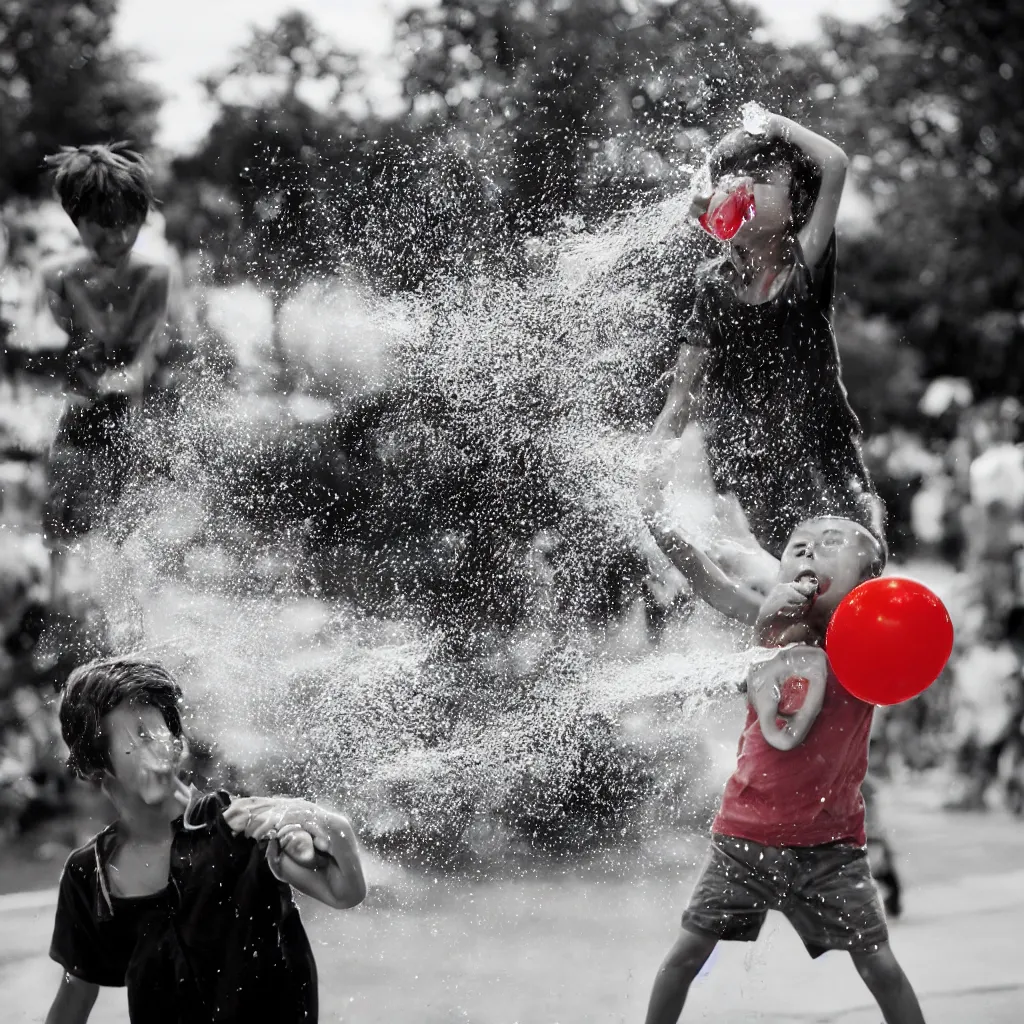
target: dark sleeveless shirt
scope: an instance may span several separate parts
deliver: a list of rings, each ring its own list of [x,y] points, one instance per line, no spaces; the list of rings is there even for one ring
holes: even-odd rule
[[[849,404],[841,378],[839,357],[831,322],[836,260],[835,235],[818,265],[808,269],[798,243],[794,242],[795,269],[778,295],[759,306],[737,300],[735,293],[738,274],[728,257],[706,264],[698,274],[696,303],[683,331],[686,343],[707,350],[693,393],[695,421],[701,426],[715,487],[735,494],[760,545],[778,557],[795,525],[816,515],[840,515],[873,529],[870,502],[872,487],[860,449],[860,424]]]

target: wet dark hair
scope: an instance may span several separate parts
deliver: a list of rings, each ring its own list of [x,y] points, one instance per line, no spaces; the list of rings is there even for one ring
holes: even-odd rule
[[[62,207],[76,225],[81,219],[88,219],[108,228],[120,228],[130,224],[143,222],[155,201],[151,188],[149,167],[140,155],[131,149],[126,141],[107,145],[88,145],[77,147],[63,147],[59,153],[46,157],[46,165],[55,168],[54,187]]]
[[[96,781],[111,766],[107,738],[103,731],[102,718],[124,703],[146,704],[160,711],[168,728],[177,739],[182,737],[181,713],[182,693],[179,685],[169,671],[157,663],[131,657],[116,657],[94,661],[75,669],[69,676],[62,690],[59,714],[63,738],[69,749],[68,766],[79,778]]]
[[[794,230],[799,231],[809,220],[821,186],[821,171],[796,145],[783,139],[767,138],[739,129],[723,137],[713,148],[708,159],[708,165],[713,183],[725,175],[749,175],[755,178],[779,167],[789,168],[790,176],[790,200],[792,209]]]

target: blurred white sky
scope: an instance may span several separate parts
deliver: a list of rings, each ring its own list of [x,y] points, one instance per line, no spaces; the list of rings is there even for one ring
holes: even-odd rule
[[[211,113],[195,80],[222,65],[227,54],[246,39],[251,24],[270,25],[284,10],[302,8],[343,47],[377,59],[368,61],[368,95],[384,110],[394,98],[393,71],[387,59],[395,13],[411,5],[409,0],[170,0],[161,4],[151,0],[121,0],[117,31],[121,42],[135,47],[151,58],[146,74],[160,86],[167,98],[162,114],[160,143],[173,150],[184,151],[200,140],[210,122]],[[763,13],[771,33],[781,41],[807,40],[816,34],[821,14],[832,14],[849,19],[870,20],[891,7],[888,0],[781,0],[751,0]]]

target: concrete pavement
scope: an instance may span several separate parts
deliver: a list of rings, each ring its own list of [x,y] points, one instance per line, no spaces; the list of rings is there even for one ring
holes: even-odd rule
[[[611,878],[569,873],[487,883],[442,883],[375,865],[377,890],[362,910],[340,915],[303,910],[321,971],[322,1021],[361,1024],[400,1020],[416,1024],[578,1024],[641,1021],[651,980],[672,936],[693,875],[690,870],[645,872],[637,865]],[[907,883],[905,916],[892,927],[891,943],[920,997],[928,1024],[1020,1024],[1024,1009],[1024,821],[1003,814],[949,815],[936,810],[937,797],[914,786],[894,789],[885,808]],[[772,915],[757,944],[722,944],[706,975],[695,984],[683,1021],[714,1021],[720,1024],[880,1024],[881,1017],[845,954],[832,953],[812,962],[783,918]],[[45,958],[53,914],[52,892],[0,896],[0,1019],[11,1024],[42,1020],[61,972]],[[127,1019],[123,990],[106,990],[91,1018],[93,1024],[123,1024]]]

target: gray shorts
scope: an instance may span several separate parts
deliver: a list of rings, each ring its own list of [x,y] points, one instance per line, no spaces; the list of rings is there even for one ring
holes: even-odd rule
[[[47,462],[48,496],[44,513],[44,530],[49,540],[69,540],[107,523],[110,514],[121,498],[136,461],[136,454],[132,429],[133,415],[128,401],[114,397],[97,401],[90,406],[68,406],[62,415]]]
[[[781,911],[794,927],[812,958],[830,950],[844,950],[854,953],[872,953],[888,940],[887,924],[869,868],[866,849],[842,842],[813,847],[767,847],[748,840],[715,834],[712,840],[702,871],[682,919],[684,929],[715,935],[722,940],[751,941],[757,939],[769,909]]]

